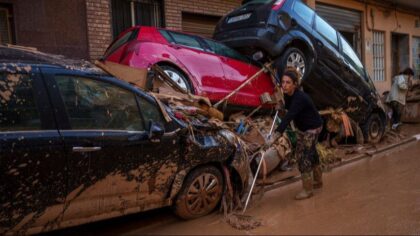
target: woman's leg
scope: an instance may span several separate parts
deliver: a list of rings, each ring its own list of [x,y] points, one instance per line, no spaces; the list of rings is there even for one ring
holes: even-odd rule
[[[296,158],[298,163],[298,167],[301,174],[303,190],[295,197],[298,200],[309,198],[313,195],[313,187],[312,172],[314,167],[319,164],[319,156],[317,152],[316,147],[317,139],[319,134],[315,133],[305,132],[298,132],[298,140],[295,152]]]

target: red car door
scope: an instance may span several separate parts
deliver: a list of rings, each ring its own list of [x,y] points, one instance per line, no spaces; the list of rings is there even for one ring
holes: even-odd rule
[[[237,88],[262,68],[252,65],[250,60],[232,49],[220,43],[208,39],[204,39],[211,50],[215,52],[219,56],[224,73],[225,79],[225,85],[228,92],[229,93]],[[260,105],[260,95],[265,92],[269,92],[271,95],[274,86],[268,74],[262,74],[258,78],[253,80],[250,84],[239,90],[237,94],[233,96],[229,101],[233,104],[256,107],[256,106]]]
[[[190,78],[199,86],[194,86],[198,95],[208,96],[211,101],[217,101],[223,98],[227,93],[224,79],[224,75],[220,60],[218,56],[211,53],[206,52],[197,37],[176,32],[166,31],[171,38],[167,41],[171,42],[168,47],[168,51],[178,59],[190,73],[195,78]]]

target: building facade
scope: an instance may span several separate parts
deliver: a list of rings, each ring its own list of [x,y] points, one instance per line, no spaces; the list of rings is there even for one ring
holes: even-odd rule
[[[34,1],[17,0],[0,0],[0,42],[35,47],[43,51],[65,55],[74,58],[81,58],[93,60],[101,57],[108,46],[117,35],[125,29],[133,25],[150,25],[188,32],[205,36],[211,36],[215,25],[221,17],[240,5],[241,0],[197,0],[193,1],[179,0],[41,0]],[[416,71],[416,79],[420,78],[420,2],[407,0],[306,0],[305,2],[339,31],[349,42],[359,54],[376,86],[380,92],[389,90],[391,83],[391,77],[406,67],[413,67]]]

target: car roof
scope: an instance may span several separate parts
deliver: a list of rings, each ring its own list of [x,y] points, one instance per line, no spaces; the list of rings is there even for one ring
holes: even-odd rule
[[[121,80],[111,75],[89,62],[84,60],[68,59],[61,55],[57,55],[44,53],[32,48],[16,46],[8,46],[0,45],[0,65],[8,64],[11,66],[18,66],[27,65],[43,67],[53,67],[66,70],[73,70],[77,73],[83,73],[95,76],[99,80],[111,82],[127,89],[135,90],[150,100],[155,100],[149,94],[138,87],[123,80]]]
[[[84,60],[80,60],[65,58],[64,56],[44,53],[39,51],[35,48],[31,48],[11,45],[5,46],[0,44],[0,63],[13,64],[25,64],[43,66],[53,66],[66,69],[71,69],[94,74],[103,75],[109,75],[106,73],[88,61]]]

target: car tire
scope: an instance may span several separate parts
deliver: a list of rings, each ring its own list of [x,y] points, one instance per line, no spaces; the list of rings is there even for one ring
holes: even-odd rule
[[[224,181],[221,173],[215,166],[205,166],[193,170],[186,178],[180,191],[177,196],[174,206],[174,213],[183,219],[191,219],[200,217],[208,214],[214,210],[219,203],[223,193],[224,187]]]
[[[364,124],[361,126],[364,137],[364,140],[369,143],[378,143],[381,139],[383,135],[385,130],[385,126],[380,117],[377,113],[372,113]]]
[[[285,50],[285,52],[281,55],[280,59],[277,64],[277,68],[279,75],[280,76],[288,66],[292,66],[298,68],[302,75],[302,80],[306,78],[309,73],[309,57],[304,54],[301,50],[295,47],[290,47]],[[281,77],[278,78],[281,79]]]
[[[186,90],[187,92],[192,93],[193,93],[193,90],[190,82],[188,78],[179,70],[171,66],[166,65],[162,65],[161,68],[170,78],[182,88]]]

